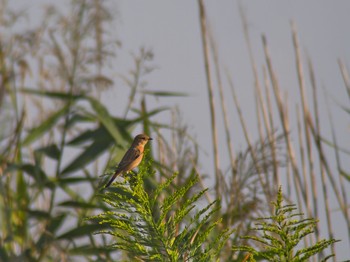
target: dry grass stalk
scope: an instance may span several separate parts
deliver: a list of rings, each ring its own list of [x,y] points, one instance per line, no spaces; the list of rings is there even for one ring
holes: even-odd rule
[[[259,101],[258,95],[256,91],[254,93],[255,102],[255,106],[257,121],[258,132],[261,145],[265,145],[264,140],[264,134],[263,130],[261,117],[260,112],[261,103]],[[269,174],[268,168],[268,164],[264,161],[263,160],[262,166],[263,172],[264,170],[266,184],[269,185],[270,185]],[[262,158],[264,159],[268,159],[266,157],[266,150],[265,146],[263,146],[261,149]],[[271,192],[268,193],[271,195]]]
[[[290,159],[293,172],[294,176],[296,176],[297,181],[296,188],[297,189],[296,193],[302,194],[303,199],[305,202],[306,198],[304,187],[301,180],[300,174],[296,160],[294,150],[291,141],[290,136],[290,132],[289,123],[286,119],[285,109],[284,108],[280,92],[280,88],[277,79],[276,75],[273,69],[271,60],[267,44],[266,38],[263,34],[262,38],[267,66],[270,77],[272,84],[274,94],[276,101],[279,114],[281,123],[283,128],[283,132],[287,148],[287,152]]]
[[[310,134],[307,128],[307,125],[305,120],[305,116],[309,113],[309,109],[307,103],[307,99],[305,91],[305,83],[301,55],[296,29],[294,22],[291,23],[292,29],[292,35],[295,52],[296,66],[299,85],[299,89],[301,98],[302,106],[304,129],[306,146],[309,163],[311,185],[313,194],[314,208],[314,212],[313,216],[318,216],[317,203],[317,198],[316,183],[313,165],[313,159],[311,147],[311,143]],[[310,202],[309,194],[308,192],[309,188],[307,184],[305,184],[305,188],[306,204],[309,216],[312,217]],[[308,182],[305,179],[304,182]]]
[[[255,94],[257,94],[259,103],[257,103],[260,107],[263,117],[265,127],[268,138],[274,165],[273,171],[274,183],[278,185],[280,184],[278,172],[278,165],[276,155],[276,150],[274,140],[274,135],[272,131],[274,128],[272,123],[271,128],[268,123],[269,122],[267,113],[266,106],[263,99],[257,68],[253,53],[250,39],[249,35],[248,24],[243,8],[241,4],[239,4],[239,11],[241,18],[242,22],[245,41],[248,48],[248,52],[253,73],[254,77]],[[261,133],[260,128],[259,129],[261,141],[263,141]],[[259,114],[257,112],[258,121],[260,121]],[[274,120],[270,119],[270,123]],[[267,174],[266,168],[265,170],[266,176]],[[272,115],[270,113],[270,118]],[[257,124],[260,126],[260,123]],[[257,111],[258,109],[259,107],[257,107]]]
[[[323,149],[321,137],[314,125],[313,123],[310,115],[308,115],[307,118],[307,123],[309,126],[313,136],[315,144],[316,144],[319,155],[319,157],[320,161],[331,184],[332,188],[337,200],[341,210],[344,216],[346,221],[349,221],[349,217],[347,209],[342,198],[341,197],[335,181],[334,176],[330,168],[326,157]]]
[[[313,66],[311,61],[309,57],[308,59],[308,63],[310,82],[311,82],[313,98],[314,112],[314,116],[318,132],[320,132],[318,104],[317,92],[315,75],[314,74]],[[329,232],[329,236],[333,235],[332,231],[333,232],[330,222],[330,218],[329,210],[326,208],[327,214],[326,213],[327,219],[327,224]],[[314,229],[316,229],[316,235],[318,241],[320,237],[319,234],[319,230],[318,226]],[[324,177],[324,169],[320,163],[321,176]],[[332,252],[335,253],[334,246],[332,246]],[[326,207],[330,204],[326,203]],[[328,202],[328,198],[327,201]]]
[[[320,162],[321,178],[324,198],[324,202],[326,211],[326,217],[328,230],[330,239],[334,237],[334,233],[332,228],[332,224],[330,211],[328,192],[326,178],[325,170],[325,166],[321,160],[323,156],[322,149],[322,145],[320,140],[321,138],[321,132],[319,116],[316,81],[315,79],[313,67],[310,59],[308,59],[308,63],[309,67],[311,84],[312,85],[313,97],[314,111],[315,127],[318,135],[317,140],[317,147],[319,151]],[[348,210],[344,210],[345,219],[348,227],[348,237],[350,237],[350,226],[349,215],[347,211]],[[337,188],[335,187],[335,182],[330,184],[334,184],[333,188],[336,192],[336,196],[337,194],[340,200],[341,198]],[[343,194],[342,200],[344,204],[344,207],[346,207],[346,196],[345,199]],[[335,254],[335,248],[332,244],[331,248],[333,253]],[[336,257],[332,260],[335,261]],[[343,186],[341,182],[341,187]],[[334,136],[333,139],[334,142]],[[338,166],[338,160],[337,163]]]
[[[239,102],[235,92],[234,89],[232,81],[230,77],[228,77],[229,82],[231,89],[232,94],[236,109],[239,116],[240,121],[244,134],[247,144],[253,160],[254,164],[255,167],[258,174],[260,184],[261,184],[263,191],[267,201],[268,203],[271,199],[269,185],[265,182],[262,176],[263,171],[258,162],[258,157],[257,159],[256,153],[252,145],[247,126],[246,125],[245,120],[243,116]]]
[[[300,156],[302,168],[303,177],[305,186],[308,187],[307,174],[306,167],[305,154],[305,150],[303,140],[302,129],[300,111],[299,106],[296,106],[297,122],[298,136],[299,142]],[[319,230],[317,225],[315,228],[317,230],[315,230],[317,241],[319,238]],[[311,208],[312,207],[308,206],[307,209],[309,213],[308,214],[309,217],[312,217]],[[310,237],[310,243],[313,244],[314,244],[313,238],[311,234]],[[310,201],[306,204],[310,205]],[[303,239],[306,240],[306,239],[307,238]]]
[[[221,186],[221,177],[219,165],[218,141],[217,134],[217,130],[215,116],[215,106],[213,92],[213,83],[210,69],[209,54],[209,47],[207,41],[208,34],[207,31],[207,26],[205,8],[203,0],[198,0],[199,10],[200,24],[202,41],[204,61],[205,65],[205,72],[207,84],[209,102],[211,123],[212,133],[213,155],[214,159],[215,175],[216,182],[215,186],[215,190],[217,199],[221,198],[220,190]]]
[[[270,91],[270,87],[268,78],[268,74],[265,66],[263,66],[263,71],[265,90],[267,107],[268,113],[268,117],[266,118],[270,121],[269,122],[265,124],[268,133],[268,137],[271,149],[273,160],[274,165],[273,166],[273,174],[277,181],[279,181],[279,171],[277,158],[276,153],[276,138],[275,133],[273,130],[275,129],[274,124],[273,114]]]
[[[350,79],[348,71],[346,68],[346,67],[343,62],[339,59],[338,58],[338,63],[340,68],[343,79],[346,89],[347,92],[350,99]]]
[[[346,207],[348,206],[346,191],[345,187],[344,186],[345,182],[343,177],[341,174],[342,171],[342,167],[340,157],[340,149],[339,149],[335,131],[334,127],[333,118],[331,114],[328,102],[328,98],[326,101],[327,106],[328,116],[330,124],[332,136],[332,139],[335,157],[336,161],[337,169],[339,173],[339,182],[343,200]],[[347,227],[348,231],[348,240],[350,244],[350,221],[346,220]],[[348,216],[349,218],[349,213]]]
[[[233,182],[234,189],[235,189],[237,185],[236,180],[237,172],[236,174],[235,161],[235,155],[233,147],[233,145],[231,137],[230,127],[226,104],[224,96],[221,73],[217,46],[211,30],[209,26],[208,25],[209,30],[208,31],[209,41],[212,51],[215,69],[215,73],[217,81],[219,93],[220,103],[223,116],[227,147],[228,147],[229,158],[231,166]]]

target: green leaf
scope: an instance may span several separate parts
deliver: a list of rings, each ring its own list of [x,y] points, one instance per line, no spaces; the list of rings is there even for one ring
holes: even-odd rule
[[[57,184],[60,186],[65,186],[73,184],[75,184],[83,182],[91,182],[96,180],[97,178],[79,177],[70,177],[66,178],[60,177],[57,180]]]
[[[46,174],[45,173],[41,168],[41,167],[30,164],[9,164],[8,168],[7,168],[6,172],[10,172],[13,170],[20,170],[24,172],[28,175],[34,179],[37,184],[38,185],[45,186],[51,188],[55,187],[54,186],[54,184],[48,179]]]
[[[100,208],[97,205],[89,203],[77,201],[71,200],[69,201],[65,201],[58,204],[58,206],[69,207],[74,208],[91,209],[95,209]]]
[[[105,135],[101,135],[94,137],[94,142],[90,145],[77,157],[70,163],[68,165],[61,173],[62,175],[66,175],[73,172],[83,168],[93,161],[101,154],[107,150],[109,146],[110,146],[114,143],[113,142],[112,138],[108,132],[105,132]]]
[[[146,119],[149,120],[149,118],[159,113],[165,111],[167,111],[171,108],[167,107],[160,107],[156,109],[149,112],[137,110],[138,109],[133,109],[132,111],[137,113],[141,116],[135,119],[134,118],[134,122],[138,122],[142,121]]]
[[[262,257],[270,261],[281,260],[306,261],[311,257],[321,252],[329,246],[338,241],[333,239],[327,240],[321,240],[308,246],[298,249],[298,245],[305,237],[311,233],[313,233],[317,223],[317,219],[309,218],[304,219],[301,213],[296,212],[297,209],[294,204],[283,205],[283,198],[282,189],[280,186],[276,197],[276,201],[272,203],[275,209],[271,217],[258,218],[258,221],[255,226],[252,230],[261,232],[260,234],[256,233],[253,235],[240,237],[243,239],[258,242],[259,249],[260,250],[244,246],[236,247],[232,250],[249,251],[258,257]]]
[[[96,137],[108,135],[107,130],[102,126],[99,127],[93,130],[86,130],[86,131],[79,134],[79,135],[68,142],[67,145],[72,146],[78,146],[83,144],[89,141],[94,140]]]
[[[61,92],[51,91],[41,90],[28,88],[24,88],[19,90],[22,92],[28,94],[36,95],[41,96],[46,96],[44,97],[59,99],[64,100],[68,100],[72,99],[74,100],[81,99],[85,98],[85,95],[83,94],[74,95],[67,92]]]
[[[161,184],[158,185],[156,189],[153,193],[150,199],[151,200],[151,204],[153,205],[157,199],[164,189],[166,189],[173,181],[176,177],[177,177],[178,173],[173,173],[173,175],[166,180],[166,181]]]
[[[55,234],[56,232],[60,227],[63,223],[67,215],[68,214],[60,214],[55,217],[51,218],[44,231],[40,237],[36,245],[37,250],[41,251],[42,250],[47,246],[49,246],[51,242],[55,239]]]
[[[4,261],[5,262],[10,261],[5,248],[1,246],[0,247],[0,261]]]
[[[25,146],[40,138],[42,138],[45,133],[52,130],[52,128],[62,116],[66,114],[68,107],[69,106],[64,106],[64,107],[54,113],[45,120],[41,122],[39,126],[32,128],[29,132],[26,138],[24,139],[23,144]]]
[[[76,227],[78,228],[73,228],[73,229],[57,237],[57,239],[67,239],[72,240],[70,239],[78,238],[82,237],[87,236],[101,230],[108,228],[108,226],[107,225],[91,224],[85,224],[87,225],[83,225]]]
[[[52,144],[44,147],[42,147],[36,150],[35,151],[36,154],[43,154],[47,156],[52,159],[57,160],[59,160],[58,159],[60,155],[60,151],[56,144]]]
[[[345,178],[350,182],[350,174],[347,173],[343,170],[341,169],[339,170],[340,174],[341,175]]]
[[[95,122],[95,117],[91,115],[87,114],[83,115],[78,113],[72,112],[70,117],[67,123],[67,127],[70,127],[77,123],[88,123]],[[84,109],[85,108],[81,109],[84,110]]]
[[[175,92],[159,91],[155,91],[145,90],[141,92],[148,95],[150,95],[164,97],[183,97],[190,96],[186,93],[182,92]]]
[[[37,220],[44,219],[48,219],[50,218],[50,214],[48,212],[41,210],[34,210],[33,209],[25,211],[28,213],[29,217],[29,218],[33,218]]]
[[[90,245],[86,245],[84,246],[76,247],[68,250],[68,251],[70,254],[79,255],[84,255],[88,254],[91,255],[104,254],[104,255],[108,253],[114,252],[115,250],[108,246],[106,247],[94,247]]]
[[[100,102],[93,98],[89,97],[88,99],[92,107],[97,115],[98,120],[102,123],[103,126],[107,129],[109,133],[113,138],[116,143],[123,139],[123,138],[115,123],[113,119],[110,115],[108,111],[105,106],[100,103]]]

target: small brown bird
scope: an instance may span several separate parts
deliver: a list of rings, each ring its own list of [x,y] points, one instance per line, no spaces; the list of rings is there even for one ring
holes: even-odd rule
[[[112,177],[106,185],[105,188],[106,188],[112,184],[116,177],[129,171],[135,168],[139,165],[142,160],[143,157],[144,147],[150,139],[151,140],[153,139],[144,134],[140,134],[135,137],[133,142],[131,146],[125,154],[118,166],[117,169]]]

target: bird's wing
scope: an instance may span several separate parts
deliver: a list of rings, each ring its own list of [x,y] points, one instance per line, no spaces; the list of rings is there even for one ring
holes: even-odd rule
[[[117,169],[112,177],[109,181],[105,186],[105,188],[109,187],[117,176],[121,174],[122,172],[129,171],[130,168],[132,168],[132,164],[137,158],[141,156],[142,153],[141,152],[138,148],[132,147],[134,148],[130,148],[125,154],[118,166]]]
[[[129,168],[126,168],[141,155],[141,151],[138,148],[134,147],[132,148],[131,148],[127,151],[119,164],[117,168],[117,173],[119,169],[119,171],[122,171]]]

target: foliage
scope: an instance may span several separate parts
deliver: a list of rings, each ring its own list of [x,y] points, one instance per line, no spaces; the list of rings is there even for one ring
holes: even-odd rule
[[[112,209],[90,218],[98,225],[108,228],[99,233],[112,235],[115,242],[111,245],[111,249],[124,250],[128,258],[127,261],[133,260],[150,261],[214,261],[219,258],[220,251],[233,231],[228,229],[217,232],[221,219],[213,219],[215,213],[219,211],[215,206],[215,201],[201,208],[198,207],[204,205],[199,202],[206,190],[202,190],[183,200],[184,196],[198,181],[198,176],[193,176],[186,185],[179,187],[174,187],[174,180],[178,177],[176,173],[160,184],[149,194],[145,191],[143,180],[150,175],[150,170],[143,165],[139,173],[123,183],[115,183],[108,191],[101,194],[104,202],[110,205]]]
[[[332,123],[332,141],[321,136],[317,104],[316,83],[311,61],[308,61],[313,95],[314,111],[305,107],[308,101],[302,97],[302,117],[298,117],[299,144],[294,141],[295,130],[289,116],[288,104],[281,95],[284,91],[279,85],[268,50],[267,39],[263,38],[267,70],[263,70],[265,89],[263,93],[252,51],[250,55],[254,76],[257,115],[256,121],[259,138],[252,141],[232,83],[233,100],[241,125],[228,125],[232,111],[224,110],[224,100],[229,97],[222,91],[220,104],[226,127],[227,152],[218,141],[218,150],[213,158],[223,157],[223,161],[218,161],[215,172],[202,173],[199,155],[203,153],[203,148],[190,136],[186,123],[182,123],[182,113],[173,108],[157,106],[157,102],[165,97],[184,97],[184,93],[165,90],[147,89],[147,76],[154,71],[152,50],[144,48],[132,53],[134,65],[127,74],[115,71],[114,64],[121,41],[111,37],[116,30],[115,21],[117,14],[110,5],[114,1],[73,0],[61,9],[45,5],[41,22],[35,27],[29,28],[26,12],[9,10],[5,0],[0,3],[0,184],[0,261],[55,261],[82,260],[113,261],[116,255],[132,257],[134,252],[141,259],[163,259],[232,261],[233,253],[231,246],[243,244],[238,235],[246,235],[255,218],[265,216],[276,217],[267,205],[275,195],[280,179],[287,177],[287,197],[297,196],[300,211],[306,206],[307,217],[319,217],[319,207],[325,207],[328,235],[333,235],[327,189],[331,189],[348,229],[350,240],[350,219],[347,211],[349,172],[340,160],[349,156],[349,151],[337,145],[336,127]],[[103,192],[99,192],[100,174],[111,172],[132,140],[136,127],[155,138],[150,146],[149,158],[153,159],[152,166],[143,166],[138,176]],[[103,103],[102,95],[106,90],[118,92],[116,106],[110,109]],[[221,84],[219,62],[214,51],[214,65],[208,65],[207,77],[216,68],[216,78]],[[348,95],[350,88],[348,72],[343,62],[338,60]],[[296,52],[300,90],[304,87],[300,52]],[[321,238],[317,226],[314,234],[307,234],[302,238],[315,243]],[[298,225],[310,230],[318,224],[312,220],[302,220]],[[318,195],[315,187],[319,172],[321,176],[323,199]],[[330,242],[319,242],[321,246],[312,250],[302,249],[304,255],[319,251]],[[243,130],[246,144],[238,137],[230,138],[241,126]],[[248,262],[262,257],[254,253],[241,258]],[[336,168],[329,161],[330,149],[335,152]],[[86,223],[86,218],[98,214],[95,218],[100,224]],[[208,180],[218,186],[207,191],[204,185]],[[243,150],[234,153],[232,141],[236,141]],[[294,29],[293,38],[295,49],[299,49]],[[235,228],[237,233],[232,235],[228,228]],[[116,84],[116,74],[123,84]],[[247,21],[243,21],[247,38]],[[343,106],[344,112],[349,113],[349,109]],[[215,46],[212,38],[209,45]],[[96,230],[104,234],[95,235]],[[208,59],[210,50],[206,48]]]
[[[313,234],[316,226],[317,220],[310,218],[303,218],[303,214],[297,213],[295,212],[297,209],[294,204],[284,205],[283,204],[282,190],[280,186],[277,196],[276,202],[273,202],[274,208],[274,215],[266,218],[259,218],[253,230],[261,233],[261,236],[244,236],[241,238],[259,243],[259,247],[255,248],[248,246],[236,246],[232,248],[236,251],[248,251],[256,257],[262,258],[271,261],[283,261],[294,262],[309,261],[309,258],[319,253],[337,241],[333,239],[327,240],[321,240],[312,245],[301,248],[297,247],[303,239],[309,234]],[[333,256],[328,256],[322,261],[324,261]]]
[[[113,80],[106,76],[108,72],[108,61],[113,58],[118,47],[117,42],[107,38],[111,18],[108,5],[104,2],[88,0],[73,0],[66,14],[53,7],[47,7],[42,23],[36,28],[25,29],[21,32],[10,34],[9,28],[15,27],[23,17],[23,13],[13,13],[2,1],[0,10],[3,21],[1,31],[5,33],[0,42],[1,107],[0,164],[0,261],[64,261],[77,256],[102,260],[109,260],[111,251],[108,247],[108,239],[94,237],[93,232],[104,227],[85,225],[84,219],[95,212],[109,208],[95,196],[99,181],[98,175],[115,165],[118,158],[115,152],[121,153],[132,140],[131,130],[137,125],[153,129],[151,118],[167,110],[163,108],[147,111],[145,95],[141,94],[143,106],[141,110],[135,110],[136,103],[128,104],[134,113],[127,118],[113,116],[98,98],[102,92],[113,85]],[[135,56],[136,61],[142,60],[141,69],[150,63],[150,55],[145,58],[144,53],[151,53],[146,50]],[[137,85],[134,97],[140,97]],[[144,76],[135,75],[140,81]]]

